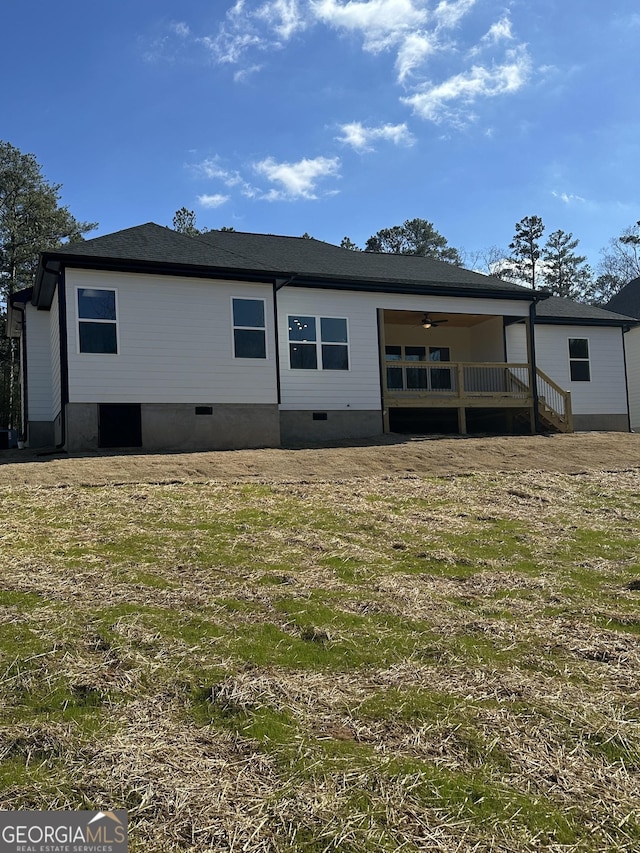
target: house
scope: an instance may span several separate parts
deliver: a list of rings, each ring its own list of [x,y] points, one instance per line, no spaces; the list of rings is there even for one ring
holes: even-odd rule
[[[216,231],[193,237],[151,223],[43,253],[33,287],[13,295],[8,313],[8,333],[21,339],[24,436],[30,447],[55,446],[71,451],[115,447],[181,450],[251,447],[370,437],[387,431],[454,432],[629,429],[622,337],[630,318],[549,296],[445,263],[421,257],[354,252],[313,239]]]
[[[625,347],[631,428],[635,431],[640,431],[640,324],[631,329],[625,337]],[[608,310],[623,313],[640,321],[640,277],[632,280],[611,299],[607,306]]]

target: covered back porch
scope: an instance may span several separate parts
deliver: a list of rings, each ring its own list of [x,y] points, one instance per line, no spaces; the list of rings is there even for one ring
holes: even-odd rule
[[[500,315],[381,309],[379,313],[381,374],[385,431],[450,431],[459,433],[496,431],[508,433],[543,430],[569,432],[573,430],[570,395],[538,370],[533,371],[529,334],[525,361],[509,362],[504,331],[505,319]],[[444,425],[449,428],[432,429],[433,424]]]

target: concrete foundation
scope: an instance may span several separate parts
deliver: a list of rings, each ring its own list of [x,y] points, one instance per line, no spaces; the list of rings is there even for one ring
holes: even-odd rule
[[[26,440],[29,448],[37,448],[52,447],[56,444],[55,425],[54,421],[29,421],[27,428],[27,433]]]
[[[227,404],[141,404],[142,451],[196,451],[269,447],[277,447],[280,443],[279,421],[277,405]],[[66,436],[65,447],[69,452],[99,450],[99,405],[95,403],[71,403],[66,406]],[[205,413],[196,415],[197,410]]]
[[[383,422],[381,410],[353,411],[325,411],[320,409],[311,411],[280,411],[280,437],[283,445],[297,445],[336,440],[344,440],[375,437],[383,434]]]
[[[614,431],[629,432],[629,419],[627,414],[573,414],[574,431]]]
[[[275,447],[280,445],[280,431],[277,405],[265,404],[225,404],[211,405],[165,404],[142,404],[142,434],[143,448],[147,450],[212,450]],[[196,409],[206,413],[196,414]]]

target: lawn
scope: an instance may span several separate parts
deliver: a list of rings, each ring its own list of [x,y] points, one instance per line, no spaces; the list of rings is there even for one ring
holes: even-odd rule
[[[0,607],[0,807],[7,809],[128,809],[131,851],[293,851],[356,853],[380,851],[509,851],[637,851],[640,847],[640,468],[614,471],[477,473],[431,476],[422,473],[324,478],[228,479],[51,484],[1,482],[2,528]]]

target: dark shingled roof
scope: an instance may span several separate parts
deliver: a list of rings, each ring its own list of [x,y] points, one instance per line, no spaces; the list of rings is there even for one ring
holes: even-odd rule
[[[633,318],[627,315],[619,314],[603,308],[577,302],[566,298],[552,296],[539,303],[536,308],[537,318],[541,320],[565,321],[569,324],[583,321],[594,324],[603,325],[618,325],[635,324]]]
[[[66,246],[57,251],[45,253],[48,258],[79,263],[84,259],[114,260],[175,266],[204,267],[208,270],[234,270],[289,277],[296,274],[301,280],[317,280],[417,287],[431,285],[439,288],[468,289],[522,298],[530,292],[525,288],[443,262],[418,256],[355,252],[314,239],[237,232],[213,231],[191,237],[152,223]]]
[[[46,253],[49,257],[74,258],[113,259],[188,266],[237,266],[237,258],[222,249],[214,254],[211,248],[195,239],[154,223],[147,223],[96,238],[66,245],[58,251]]]
[[[203,275],[213,275],[222,271],[252,273],[262,278],[297,276],[300,283],[321,282],[393,290],[429,288],[476,291],[481,294],[528,299],[531,293],[529,289],[443,262],[418,256],[381,253],[356,252],[314,239],[216,230],[192,237],[152,222],[96,238],[68,245],[57,251],[45,253],[48,259],[81,264],[85,259],[94,263],[118,261],[189,269],[197,274],[200,269]],[[547,297],[541,292],[542,299],[536,308],[540,321],[618,325],[633,321],[631,317],[557,297]],[[635,290],[640,304],[640,279],[627,286],[638,285]]]
[[[197,240],[219,250],[233,252],[250,263],[259,262],[266,268],[274,272],[287,272],[309,278],[315,277],[378,282],[393,284],[435,284],[445,287],[467,287],[521,293],[528,289],[443,262],[419,256],[352,251],[314,239],[235,232],[212,231],[199,236]]]
[[[619,291],[607,304],[607,308],[614,311],[620,311],[635,318],[640,319],[640,277],[632,280]]]

